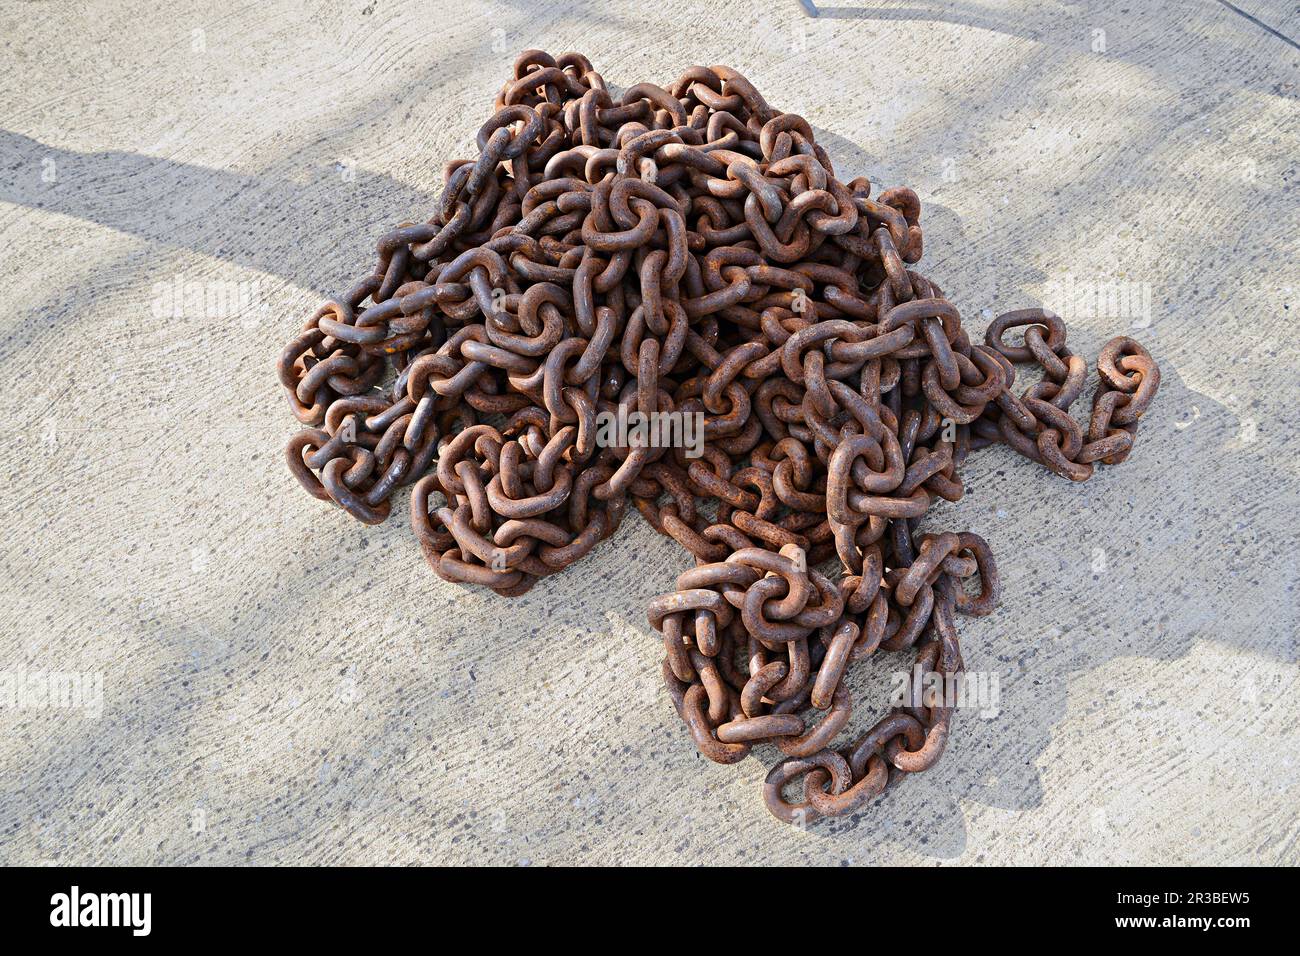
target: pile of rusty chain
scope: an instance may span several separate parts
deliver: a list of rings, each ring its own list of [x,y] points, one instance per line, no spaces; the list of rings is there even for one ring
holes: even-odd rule
[[[1001,591],[989,547],[973,532],[918,533],[917,526],[936,498],[957,501],[965,491],[958,471],[971,450],[1000,442],[1072,481],[1126,457],[1160,380],[1157,365],[1136,341],[1117,337],[1103,348],[1087,431],[1069,413],[1088,376],[1085,362],[1068,350],[1062,320],[1041,308],[1002,314],[973,345],[954,305],[912,267],[922,256],[919,197],[902,186],[873,195],[866,177],[842,183],[804,118],[773,109],[745,78],[727,66],[691,67],[668,89],[641,82],[615,98],[583,55],[522,54],[477,137],[479,156],[445,166],[445,186],[432,219],[399,225],[379,240],[376,268],[343,295],[322,305],[282,353],[277,372],[303,430],[287,446],[288,466],[308,492],[369,524],[384,521],[397,488],[414,483],[410,521],[427,560],[439,577],[516,596],[579,559],[618,528],[629,502],[659,531],[677,540],[696,561],[648,610],[667,651],[662,673],[673,701],[701,754],[724,764],[742,759],[756,743],[772,743],[787,757],[768,774],[764,800],[778,818],[803,822],[860,808],[900,776],[931,767],[945,750],[952,707],[896,706],[850,746],[831,749],[853,710],[845,670],[880,649],[911,652],[927,672],[952,675],[964,670],[954,614],[990,614]],[[697,415],[703,423],[703,454],[640,440],[600,441],[601,415]],[[1017,395],[1015,362],[1037,365],[1042,379]],[[789,804],[784,787],[800,778],[804,799]],[[842,567],[835,579],[816,569],[833,560]],[[1004,340],[1011,328],[1024,328],[1022,345]]]

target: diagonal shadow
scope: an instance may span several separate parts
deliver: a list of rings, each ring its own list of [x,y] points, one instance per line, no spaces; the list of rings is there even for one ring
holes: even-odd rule
[[[1204,12],[1239,29],[1250,46],[1257,45],[1262,37],[1254,31],[1272,35],[1265,42],[1278,42],[1297,48],[1296,40],[1223,0],[1210,0],[1201,4],[1161,4],[1161,10],[1137,11],[1100,0],[1073,0],[1043,11],[1040,19],[1025,18],[1024,11],[1015,7],[991,8],[983,4],[952,0],[896,6],[821,5],[814,0],[798,0],[806,15],[817,19],[834,20],[953,24],[1033,41],[1057,50],[1078,52],[1085,49],[1092,30],[1110,28],[1122,17],[1159,17],[1163,31],[1177,32],[1184,51],[1203,61],[1198,79],[1212,85],[1230,85],[1219,60],[1213,58],[1210,46],[1201,44],[1203,21],[1195,15]],[[1173,58],[1150,55],[1152,51],[1141,46],[1112,41],[1105,54],[1119,61],[1153,69],[1164,76],[1185,76],[1189,67]],[[1231,76],[1233,89],[1243,86],[1254,91],[1293,96],[1266,79],[1239,75]]]
[[[322,267],[365,260],[376,235],[386,222],[357,222],[368,210],[383,209],[388,216],[431,214],[436,195],[385,175],[363,170],[324,169],[303,183],[289,177],[296,164],[270,168],[257,176],[117,151],[83,153],[52,147],[16,132],[0,130],[0,154],[8,158],[0,172],[0,201],[95,223],[161,246],[183,249],[272,275],[324,295]],[[55,182],[42,183],[41,170],[54,169]],[[339,249],[355,246],[355,254],[341,255]],[[349,189],[336,188],[343,181]]]

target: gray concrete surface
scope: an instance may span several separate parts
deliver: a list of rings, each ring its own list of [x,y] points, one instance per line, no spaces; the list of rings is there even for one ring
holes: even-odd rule
[[[37,4],[0,2],[0,255],[3,501],[0,682],[89,674],[80,706],[52,708],[14,695],[0,707],[0,861],[7,863],[1300,863],[1297,631],[1297,113],[1300,7],[1280,0],[1114,3],[845,3],[810,19],[797,2],[455,3]],[[1007,600],[994,617],[961,621],[968,665],[1000,674],[1003,712],[995,720],[962,713],[945,760],[860,816],[799,831],[775,824],[758,794],[771,752],[725,768],[699,758],[670,710],[643,607],[684,566],[681,551],[634,518],[589,560],[513,603],[447,586],[428,572],[408,531],[405,500],[387,525],[366,529],[300,492],[282,464],[282,445],[295,428],[271,371],[280,346],[317,303],[370,265],[374,238],[391,223],[428,216],[444,159],[465,154],[515,53],[525,47],[585,51],[611,84],[670,80],[692,62],[735,64],[780,108],[805,113],[844,173],[917,188],[924,203],[927,272],[980,330],[993,312],[1044,302],[1066,315],[1076,350],[1089,356],[1115,332],[1139,335],[1162,362],[1165,384],[1129,462],[1075,487],[1000,449],[979,453],[966,470],[970,494],[932,519],[985,534],[1000,560]],[[1123,282],[1151,304],[1092,315],[1068,283]],[[895,663],[884,658],[856,679],[862,722]]]

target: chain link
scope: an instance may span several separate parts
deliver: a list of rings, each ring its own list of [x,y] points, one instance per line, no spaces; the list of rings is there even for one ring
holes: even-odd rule
[[[277,372],[294,415],[307,426],[287,446],[288,467],[307,491],[369,524],[387,519],[395,490],[412,484],[411,525],[427,562],[442,579],[516,596],[581,558],[618,529],[629,503],[696,562],[648,610],[665,646],[664,684],[700,753],[733,764],[765,742],[785,754],[764,782],[765,804],[781,820],[802,822],[858,811],[900,777],[933,767],[947,746],[952,707],[894,707],[850,745],[832,749],[853,714],[847,668],[882,651],[909,652],[926,671],[953,676],[964,669],[954,616],[991,614],[1001,596],[996,566],[986,541],[971,532],[920,533],[917,527],[936,499],[962,499],[960,468],[971,451],[999,442],[1073,481],[1125,459],[1159,384],[1159,369],[1144,347],[1123,336],[1105,344],[1087,430],[1069,414],[1088,377],[1085,362],[1068,350],[1062,319],[1040,308],[999,314],[977,345],[938,286],[912,268],[923,255],[920,199],[904,186],[873,194],[865,177],[841,183],[805,119],[773,109],[745,78],[727,66],[691,67],[668,89],[640,82],[616,99],[583,55],[522,53],[476,138],[479,157],[447,164],[438,206],[427,223],[402,223],[379,239],[373,272],[316,311],[281,354]],[[599,417],[670,412],[701,416],[704,449],[598,441]],[[1041,368],[1042,380],[1016,395],[1016,363]],[[788,803],[785,788],[802,781],[803,800]]]

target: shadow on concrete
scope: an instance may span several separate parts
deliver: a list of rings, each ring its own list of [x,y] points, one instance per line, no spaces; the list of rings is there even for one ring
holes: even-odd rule
[[[1189,12],[1169,3],[1158,3],[1159,9],[1119,7],[1104,0],[1077,0],[1056,4],[1035,22],[1020,9],[953,0],[884,6],[834,5],[808,0],[798,0],[806,15],[817,19],[952,24],[1030,40],[1061,50],[1086,51],[1095,30],[1109,30],[1113,36],[1104,53],[1121,61],[1158,69],[1162,74],[1183,73],[1186,67],[1169,59],[1153,58],[1139,46],[1126,44],[1122,37],[1132,29],[1126,18],[1158,19],[1163,29],[1194,47],[1204,37],[1194,29],[1204,24],[1193,16],[1212,13],[1242,32],[1249,42],[1276,42],[1300,51],[1300,45],[1290,36],[1232,4],[1217,0]],[[1207,47],[1200,54],[1209,73],[1204,79],[1210,84],[1223,83],[1225,75]],[[1273,93],[1281,92],[1271,82],[1261,81],[1256,90]]]
[[[279,277],[327,298],[354,275],[323,276],[321,271],[340,261],[367,263],[380,231],[403,219],[432,215],[437,193],[418,189],[382,174],[333,166],[316,169],[314,178],[294,178],[300,168],[290,164],[255,174],[243,174],[118,151],[83,153],[51,147],[18,133],[0,130],[0,155],[6,157],[0,182],[0,200],[105,226],[158,246],[182,249]],[[387,217],[379,221],[356,221],[378,208]],[[55,182],[43,183],[40,172],[47,167],[55,170]],[[355,248],[355,254],[343,258],[341,248]]]

